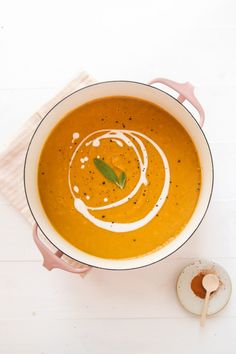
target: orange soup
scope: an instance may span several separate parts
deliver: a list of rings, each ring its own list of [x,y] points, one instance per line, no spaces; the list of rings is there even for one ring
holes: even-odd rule
[[[100,257],[114,259],[137,257],[151,252],[161,247],[176,237],[187,224],[192,215],[198,200],[201,186],[201,169],[196,149],[189,135],[174,117],[156,105],[149,102],[131,97],[115,96],[95,100],[81,106],[70,112],[63,118],[49,135],[41,153],[38,170],[38,187],[42,205],[49,220],[60,235],[74,246],[87,253]]]

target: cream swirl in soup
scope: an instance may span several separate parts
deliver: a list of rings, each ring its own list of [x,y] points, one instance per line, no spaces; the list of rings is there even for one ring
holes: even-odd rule
[[[79,212],[90,221],[97,226],[112,232],[126,232],[135,230],[145,225],[155,217],[163,205],[168,194],[170,182],[170,173],[168,161],[162,149],[158,145],[158,144],[144,134],[130,130],[116,130],[102,130],[96,131],[90,134],[81,141],[75,150],[69,164],[68,181],[70,190],[74,200],[74,205],[77,211]],[[137,183],[127,196],[117,201],[107,205],[103,205],[99,207],[88,206],[85,202],[74,193],[73,190],[76,186],[75,185],[72,189],[70,176],[74,161],[79,151],[83,146],[96,148],[100,147],[101,143],[105,138],[111,143],[115,142],[121,149],[126,145],[132,148],[137,156],[139,169],[137,172],[140,176]],[[139,191],[142,185],[147,186],[148,184],[147,172],[149,160],[147,151],[145,145],[147,142],[152,145],[154,149],[158,152],[161,157],[165,171],[165,178],[161,194],[156,196],[155,203],[145,216],[136,221],[132,222],[121,223],[117,221],[103,221],[91,214],[90,211],[102,210],[114,208],[128,202],[134,198]],[[81,158],[83,163],[85,159]],[[158,182],[158,175],[157,177],[157,184]]]

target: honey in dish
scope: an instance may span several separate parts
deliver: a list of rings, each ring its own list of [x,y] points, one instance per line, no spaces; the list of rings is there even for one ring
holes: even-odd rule
[[[60,235],[80,250],[99,257],[117,259],[136,257],[149,253],[166,244],[176,237],[186,225],[191,217],[198,201],[201,184],[201,169],[196,149],[189,135],[176,119],[158,106],[146,101],[131,97],[115,96],[95,100],[81,106],[70,112],[60,121],[47,138],[41,153],[38,170],[38,187],[42,205],[49,220]],[[105,163],[117,176],[117,180],[108,179],[103,170],[97,167],[96,162],[101,165]],[[123,185],[119,184],[123,176]]]

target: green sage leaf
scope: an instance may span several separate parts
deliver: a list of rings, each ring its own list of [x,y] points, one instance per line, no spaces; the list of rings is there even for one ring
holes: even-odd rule
[[[115,172],[106,162],[99,158],[94,158],[94,163],[96,167],[104,177],[115,184],[120,188],[123,189],[125,185],[126,181],[126,177],[125,172],[121,172],[120,177],[118,178]]]
[[[123,189],[125,185],[126,181],[126,176],[125,172],[122,171],[119,178],[119,184],[120,188],[122,188]]]
[[[106,163],[101,159],[95,158],[94,161],[94,163],[97,168],[105,178],[106,178],[110,181],[116,184],[119,184],[119,180],[114,170]]]

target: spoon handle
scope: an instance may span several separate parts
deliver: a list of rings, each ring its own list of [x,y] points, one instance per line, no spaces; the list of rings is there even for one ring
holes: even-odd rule
[[[210,292],[208,291],[207,290],[206,294],[203,307],[200,320],[200,324],[203,328],[204,327],[206,320],[206,318],[208,306],[210,296]]]

